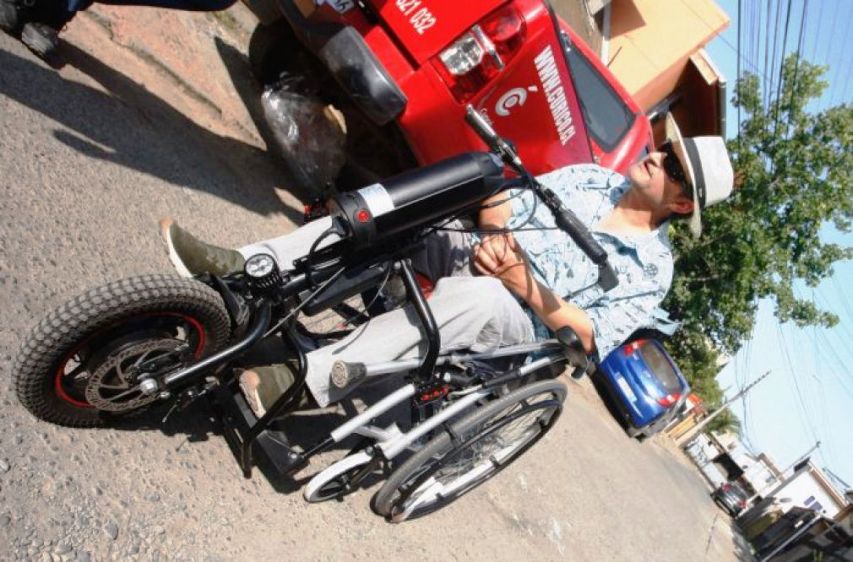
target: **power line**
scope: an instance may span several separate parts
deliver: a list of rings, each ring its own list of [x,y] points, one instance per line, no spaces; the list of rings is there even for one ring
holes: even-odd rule
[[[771,54],[770,65],[767,70],[770,74],[770,85],[767,94],[767,100],[765,105],[769,107],[771,99],[772,92],[774,88],[775,82],[776,53],[778,37],[778,34],[781,24],[780,20],[781,16],[781,0],[778,0],[776,4],[775,21],[773,40],[773,45]]]
[[[766,80],[766,76],[753,61],[743,56],[736,46],[731,43],[722,33],[715,36],[719,37],[729,49],[733,51],[739,59],[741,59],[751,67],[754,71]],[[717,29],[704,19],[701,14],[696,11],[688,2],[688,0],[680,0],[680,2],[692,12],[706,27],[712,31]]]
[[[832,45],[834,44],[835,34],[836,27],[838,19],[838,12],[840,5],[843,3],[839,1],[835,3],[835,9],[833,13],[832,21],[832,25],[830,33],[830,39],[827,43],[826,51],[823,64],[824,66],[828,65],[830,53],[832,52]]]
[[[791,93],[788,110],[788,118],[785,129],[785,138],[788,138],[789,127],[793,118],[793,109],[794,99],[797,83],[798,72],[802,56],[802,48],[807,10],[808,0],[803,0],[803,7],[801,17],[797,49],[797,61],[796,59],[791,88]]]
[[[741,28],[741,0],[738,0],[737,6],[738,12],[737,43],[737,61],[736,82],[739,84],[741,80],[741,35],[742,35]],[[737,117],[738,139],[740,145],[740,138],[741,140],[740,130],[742,121],[741,118],[741,103],[738,103],[737,108]]]
[[[833,369],[826,369],[826,371],[832,374],[846,394],[853,400],[853,386],[848,386],[848,384],[853,383],[853,381],[848,382]],[[822,339],[823,343],[822,347],[824,347],[830,351],[836,361],[841,365],[845,365],[845,363],[841,362],[834,348],[824,334],[818,331],[818,340]]]
[[[760,57],[761,38],[762,33],[766,33],[765,26],[762,21],[761,0],[754,0],[757,24],[756,26],[755,41],[752,59],[757,61]]]
[[[780,345],[782,348],[789,368],[789,372],[794,385],[796,399],[801,411],[800,423],[808,430],[814,440],[819,440],[815,431],[809,422],[808,411],[799,384],[788,350],[787,342],[785,340],[780,324],[777,323],[777,333]]]
[[[747,2],[746,7],[746,28],[754,30],[758,29],[755,25],[755,15],[754,4],[751,2]],[[753,60],[755,59],[752,50],[752,44],[755,33],[746,36],[746,58]]]
[[[771,0],[767,0],[767,9],[766,13],[767,19],[767,28],[765,31],[764,54],[764,72],[765,76],[768,68],[769,41],[770,19],[772,5]],[[764,90],[765,108],[767,105],[768,91],[769,84],[767,83],[765,77]]]
[[[829,278],[834,287],[838,294],[840,294],[842,298],[841,299],[842,307],[850,318],[853,319],[853,310],[850,306],[848,301],[846,292],[838,283],[834,275],[829,277]]]
[[[840,89],[836,88],[831,97],[830,107],[835,106],[835,98],[840,95],[842,103],[847,90],[847,85],[849,82],[849,74],[851,65],[850,61],[850,57],[846,57],[847,66],[844,74],[840,76],[845,76],[844,83],[844,87]],[[847,30],[849,31],[853,22],[853,10],[851,10],[846,27]],[[838,62],[843,63],[845,58],[844,55],[849,51],[843,50],[840,54],[841,60]],[[849,40],[849,33],[845,35],[845,42],[841,49],[845,49]],[[841,71],[840,64],[835,73],[837,77]]]
[[[811,54],[810,60],[816,63],[817,59],[817,55],[816,51],[818,39],[822,27],[823,21],[822,15],[825,2],[818,2],[819,10],[817,20],[817,27],[813,35],[814,39],[812,43]]]
[[[828,416],[829,408],[826,392],[825,376],[821,375],[818,387],[818,395],[820,403],[819,410],[821,417],[822,427],[825,433],[827,444],[827,451],[834,465],[838,464],[838,459],[835,454],[835,449],[833,445],[835,436],[833,430],[833,425],[830,421]],[[814,362],[815,372],[818,374],[822,373],[821,362],[821,356],[817,334],[817,325],[812,325]],[[812,297],[814,301],[814,289],[812,289]]]
[[[851,71],[853,71],[853,58],[848,58],[847,62],[847,66],[843,74],[845,76],[844,87],[840,90],[841,94],[841,103],[848,103],[845,101],[848,88],[850,77]]]
[[[823,63],[824,66],[831,68],[829,64],[830,57],[833,51],[832,47],[835,43],[835,34],[838,21],[838,11],[842,2],[835,2],[835,8],[832,20],[832,25],[830,35],[830,39],[827,43],[827,47]],[[830,104],[830,95],[825,95],[823,109],[825,110]]]
[[[778,129],[780,114],[780,108],[782,88],[782,84],[784,76],[785,52],[789,27],[792,1],[788,0],[787,5],[787,12],[781,49],[779,71],[779,77],[777,85],[774,119],[774,137],[778,138]]]

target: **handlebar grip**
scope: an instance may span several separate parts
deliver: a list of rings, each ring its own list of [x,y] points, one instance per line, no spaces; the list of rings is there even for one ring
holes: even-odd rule
[[[606,292],[614,288],[618,285],[618,279],[615,272],[612,268],[609,263],[606,263],[599,265],[599,274],[598,283],[602,290]]]
[[[606,262],[608,257],[607,253],[598,243],[587,228],[577,217],[574,213],[569,210],[564,208],[554,215],[556,226],[568,234],[578,246],[595,264],[600,266]]]

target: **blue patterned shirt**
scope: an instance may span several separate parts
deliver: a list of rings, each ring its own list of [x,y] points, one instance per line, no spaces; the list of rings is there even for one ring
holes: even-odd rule
[[[673,269],[673,260],[667,232],[667,222],[648,234],[609,233],[596,228],[598,222],[607,217],[631,184],[626,178],[612,171],[593,164],[582,164],[562,168],[538,177],[543,185],[553,190],[591,231],[594,237],[608,254],[619,281],[619,285],[605,294],[597,284],[598,267],[560,230],[532,230],[544,228],[556,228],[552,214],[530,191],[522,190],[512,192],[513,216],[506,227],[529,229],[514,232],[514,236],[527,254],[534,276],[555,293],[584,310],[592,321],[596,346],[601,358],[623,342],[637,328],[655,326],[659,305],[670,287]],[[529,310],[537,338],[550,338],[548,328]]]

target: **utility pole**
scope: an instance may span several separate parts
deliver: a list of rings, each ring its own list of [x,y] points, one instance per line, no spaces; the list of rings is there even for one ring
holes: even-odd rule
[[[693,428],[676,440],[676,445],[681,446],[695,436],[717,416],[723,412],[730,404],[745,394],[758,383],[769,375],[771,371],[767,371],[754,381],[746,386],[734,396],[728,400],[721,406]]]

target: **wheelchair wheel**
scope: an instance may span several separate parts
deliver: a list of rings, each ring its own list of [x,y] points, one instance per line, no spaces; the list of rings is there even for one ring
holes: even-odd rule
[[[399,522],[429,514],[447,505],[492,477],[521,455],[551,429],[560,415],[567,390],[563,384],[552,380],[545,380],[523,386],[489,403],[450,425],[397,469],[373,498],[372,509],[392,522]]]

